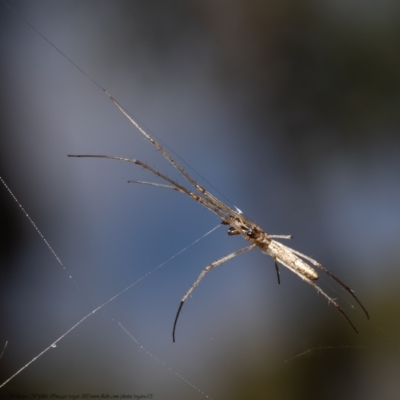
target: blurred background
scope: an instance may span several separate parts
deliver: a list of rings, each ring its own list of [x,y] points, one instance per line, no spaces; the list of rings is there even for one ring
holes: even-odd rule
[[[183,183],[182,179],[131,126],[96,85],[15,15],[20,14],[102,87],[106,89],[170,150],[192,175],[229,205],[238,207],[270,234],[294,234],[290,246],[316,259],[352,288],[371,314],[370,322],[347,293],[325,275],[317,283],[341,304],[359,330],[358,335],[325,299],[283,267],[279,286],[271,258],[256,251],[242,255],[209,273],[184,306],[177,328],[176,343],[172,343],[172,325],[180,299],[207,264],[245,245],[241,237],[228,237],[224,226],[151,274],[82,323],[54,347],[1,389],[0,394],[69,394],[151,395],[159,399],[205,398],[203,392],[215,399],[396,399],[399,393],[400,217],[400,112],[400,3],[393,1],[208,1],[9,1],[13,11],[0,3],[1,100],[0,173],[66,266],[62,268],[4,187],[0,187],[1,349],[9,341],[0,362],[0,382],[7,379],[96,307],[142,277],[220,223],[219,219],[194,201],[170,190],[126,183],[129,179],[156,180],[138,167],[108,160],[66,158],[68,154],[107,154],[138,158]],[[151,355],[142,349],[114,321],[119,321]]]

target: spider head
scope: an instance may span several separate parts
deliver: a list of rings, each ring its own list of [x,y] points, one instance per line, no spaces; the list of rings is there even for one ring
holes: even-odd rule
[[[228,235],[232,236],[241,234],[245,236],[249,239],[257,240],[261,240],[264,239],[265,233],[258,228],[256,227],[250,227],[245,224],[239,224],[239,225],[241,229],[240,230],[233,226],[232,226],[227,230]]]

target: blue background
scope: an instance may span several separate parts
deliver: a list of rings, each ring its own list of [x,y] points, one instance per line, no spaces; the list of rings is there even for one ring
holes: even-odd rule
[[[352,287],[371,314],[369,323],[352,299],[329,278],[321,276],[319,283],[330,295],[338,299],[360,332],[357,336],[328,302],[283,267],[278,286],[272,260],[258,251],[242,255],[209,273],[184,306],[177,329],[177,342],[172,344],[172,325],[180,299],[207,264],[245,245],[241,237],[228,237],[223,226],[165,266],[158,269],[88,319],[3,388],[0,394],[16,393],[101,394],[154,394],[157,399],[199,398],[203,396],[161,363],[165,364],[215,399],[312,399],[394,399],[399,391],[399,244],[400,229],[399,140],[399,6],[397,2],[277,1],[111,1],[11,1],[12,7],[100,85],[105,88],[181,159],[185,169],[221,199],[240,208],[270,234],[294,234],[290,246],[316,259]],[[81,318],[220,223],[219,219],[195,202],[174,191],[126,183],[130,179],[155,180],[136,166],[105,160],[67,158],[67,154],[107,154],[138,158],[183,183],[178,175],[116,109],[102,91],[3,4],[0,11],[1,101],[0,173],[64,263],[63,270],[6,190],[0,188],[1,344],[9,343],[0,361],[2,383],[74,325]],[[118,320],[154,357],[138,346],[113,320]]]

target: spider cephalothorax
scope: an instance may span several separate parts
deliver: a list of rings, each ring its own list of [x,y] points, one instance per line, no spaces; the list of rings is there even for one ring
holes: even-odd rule
[[[228,221],[222,221],[221,224],[227,225],[231,225],[227,232],[231,236],[237,235],[241,235],[250,241],[259,245],[263,244],[264,245],[268,245],[271,240],[268,234],[267,234],[260,228],[253,223],[248,222],[243,220],[243,218],[233,217],[231,215],[231,221],[227,222]]]

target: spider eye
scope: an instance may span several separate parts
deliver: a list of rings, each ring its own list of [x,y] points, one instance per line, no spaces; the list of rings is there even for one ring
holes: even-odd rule
[[[257,229],[253,227],[254,228],[249,228],[246,233],[247,233],[247,237],[248,235],[249,237],[254,239],[257,238],[258,234],[259,234],[259,230],[257,230]]]

